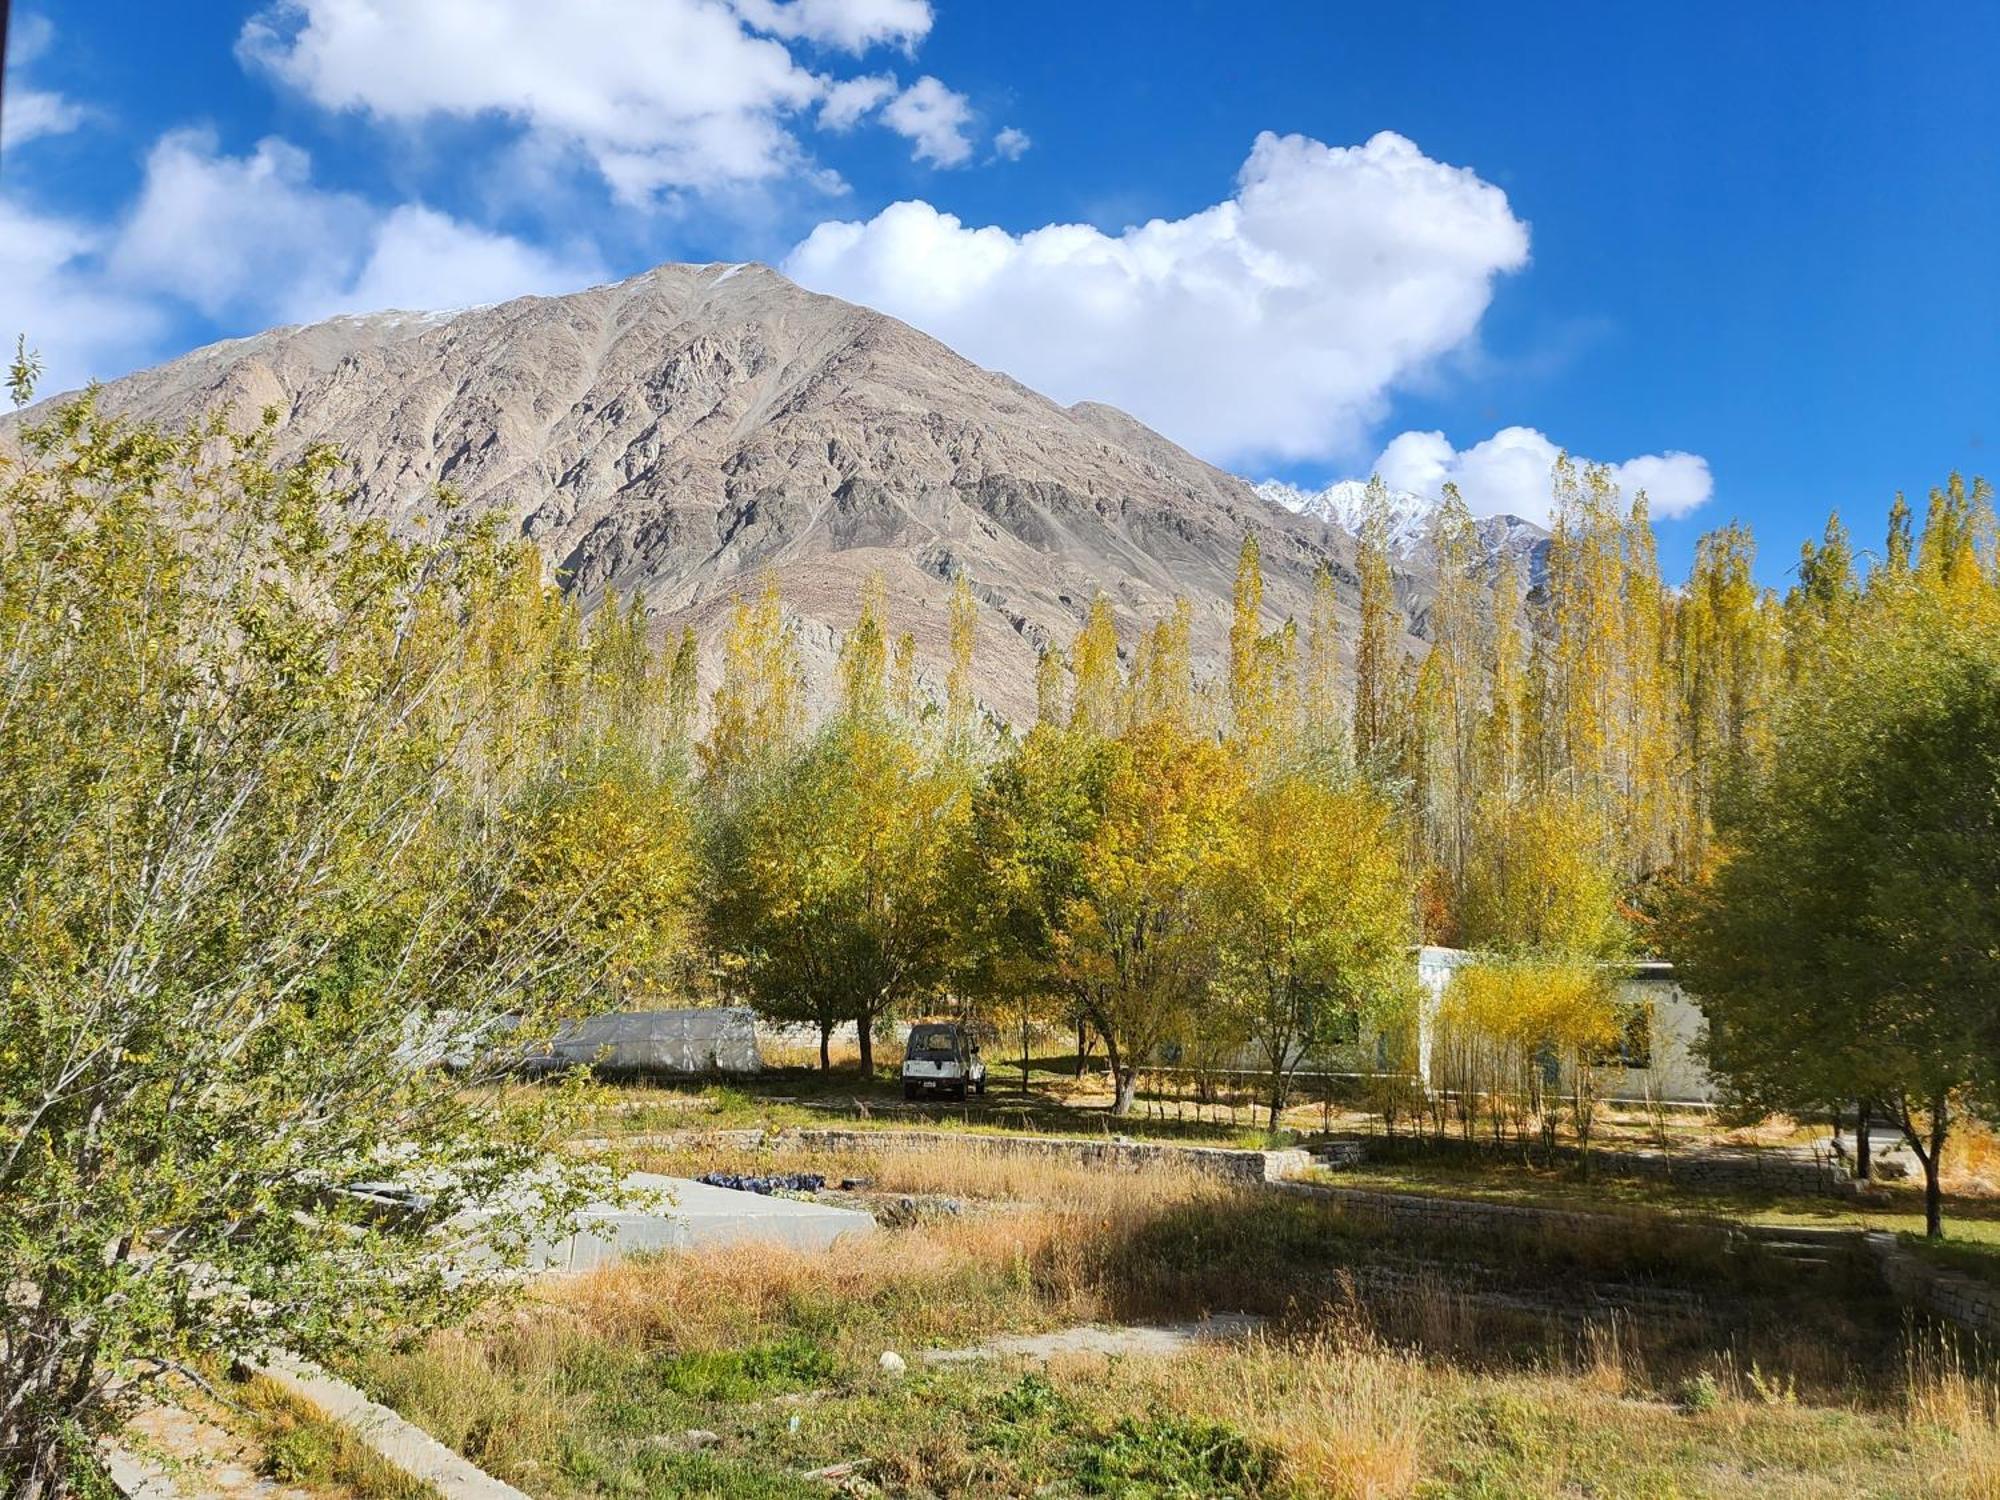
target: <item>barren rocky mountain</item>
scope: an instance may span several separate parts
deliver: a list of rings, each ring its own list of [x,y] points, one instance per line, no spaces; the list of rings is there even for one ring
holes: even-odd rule
[[[883,314],[803,290],[765,266],[667,265],[617,285],[454,312],[343,317],[210,346],[105,387],[108,408],[178,425],[222,405],[246,421],[274,405],[287,452],[319,439],[339,446],[366,512],[408,523],[440,484],[504,515],[589,602],[611,589],[641,598],[663,631],[692,619],[712,660],[729,600],[775,569],[818,687],[869,572],[885,575],[895,629],[914,632],[925,674],[941,683],[949,583],[962,570],[982,606],[977,687],[991,710],[1016,722],[1032,714],[1034,661],[1044,644],[1068,642],[1094,592],[1110,598],[1126,640],[1185,596],[1195,612],[1197,656],[1213,665],[1226,632],[1233,568],[1244,535],[1256,534],[1264,554],[1270,622],[1305,613],[1314,570],[1330,562],[1353,606],[1352,535],[1335,521],[1290,512],[1114,409],[1088,402],[1065,408]],[[1420,617],[1425,565],[1409,556],[1402,594]]]

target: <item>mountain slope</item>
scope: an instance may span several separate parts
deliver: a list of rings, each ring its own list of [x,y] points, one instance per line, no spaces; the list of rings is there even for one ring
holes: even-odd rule
[[[667,266],[615,285],[455,312],[345,317],[214,345],[105,387],[107,408],[178,425],[222,404],[246,422],[268,405],[280,412],[282,453],[325,440],[346,454],[364,512],[408,524],[442,483],[518,527],[589,601],[611,588],[640,596],[664,629],[692,619],[712,646],[729,599],[772,567],[797,618],[816,688],[872,570],[886,576],[894,628],[915,633],[925,674],[942,682],[949,580],[964,570],[982,607],[976,688],[994,711],[1018,722],[1031,714],[1034,659],[1042,644],[1067,641],[1096,590],[1111,599],[1126,641],[1183,595],[1193,605],[1198,656],[1212,666],[1221,652],[1236,554],[1246,532],[1260,538],[1271,622],[1305,613],[1314,570],[1331,564],[1352,607],[1352,538],[1341,526],[1286,511],[1117,410],[1087,402],[1066,409],[889,317],[801,289],[764,266]],[[1413,603],[1424,593],[1422,560],[1411,557],[1404,586]]]

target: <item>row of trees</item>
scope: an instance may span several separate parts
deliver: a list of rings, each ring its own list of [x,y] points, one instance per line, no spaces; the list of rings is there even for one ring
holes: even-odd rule
[[[714,733],[704,747],[712,897],[707,928],[722,986],[772,1016],[816,1024],[824,1041],[840,1021],[857,1021],[867,1067],[874,1021],[947,992],[998,1013],[1079,1019],[1103,1039],[1115,1084],[1114,1113],[1130,1111],[1140,1070],[1172,1050],[1257,1045],[1279,1110],[1293,1069],[1343,1020],[1394,992],[1412,927],[1393,808],[1375,787],[1268,726],[1221,738],[1199,722],[1185,611],[1159,626],[1124,671],[1107,605],[1096,604],[1075,646],[1076,681],[1066,692],[1045,685],[1043,719],[1018,739],[979,719],[969,696],[975,611],[964,579],[952,601],[954,658],[942,710],[902,686],[907,647],[889,648],[882,594],[872,585],[841,655],[838,709],[811,732],[754,706],[796,699],[797,663],[772,590],[733,621]],[[1255,551],[1246,555],[1244,590],[1257,587]]]

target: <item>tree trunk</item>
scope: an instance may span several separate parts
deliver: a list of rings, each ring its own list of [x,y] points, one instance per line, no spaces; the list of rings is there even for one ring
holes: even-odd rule
[[[1866,1099],[1857,1101],[1857,1129],[1855,1155],[1855,1174],[1858,1181],[1865,1183],[1870,1181],[1872,1172],[1871,1147],[1869,1135],[1870,1111]]]
[[[1941,1094],[1932,1103],[1929,1149],[1924,1162],[1926,1174],[1926,1236],[1932,1240],[1942,1239],[1942,1201],[1939,1181],[1943,1148],[1946,1142],[1949,1125],[1949,1099]]]
[[[1114,1064],[1115,1096],[1111,1112],[1112,1116],[1121,1118],[1129,1115],[1134,1105],[1138,1075],[1137,1066],[1121,1066]]]
[[[819,1052],[820,1058],[820,1066],[823,1072],[830,1071],[830,1039],[832,1028],[832,1024],[828,1022],[821,1022],[819,1026],[820,1042]]]
[[[1915,1115],[1907,1099],[1898,1099],[1894,1119],[1922,1165],[1925,1173],[1925,1210],[1927,1239],[1942,1239],[1942,1198],[1939,1178],[1943,1148],[1948,1138],[1949,1124],[1949,1095],[1942,1095],[1931,1099],[1929,1130],[1923,1135],[1917,1130]]]
[[[864,1011],[857,1020],[857,1026],[860,1055],[861,1072],[865,1080],[872,1080],[874,1076],[874,1068],[872,1036],[873,1011]]]
[[[1075,1076],[1080,1079],[1083,1077],[1085,1069],[1087,1034],[1087,1028],[1084,1021],[1078,1020],[1076,1027],[1077,1037]]]
[[[1270,1118],[1269,1129],[1274,1134],[1279,1130],[1286,1097],[1285,1078],[1282,1071],[1274,1071],[1270,1101]]]
[[[1925,1214],[1927,1238],[1934,1241],[1942,1239],[1942,1204],[1939,1177],[1939,1152],[1934,1150],[1926,1156],[1923,1162],[1925,1173]]]

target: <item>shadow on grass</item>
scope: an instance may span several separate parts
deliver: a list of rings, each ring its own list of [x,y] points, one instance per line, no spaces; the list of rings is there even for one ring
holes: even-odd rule
[[[884,1068],[868,1077],[852,1066],[826,1072],[808,1068],[770,1069],[754,1078],[730,1079],[726,1090],[740,1098],[745,1121],[782,1106],[803,1109],[830,1123],[888,1121],[920,1127],[965,1126],[1097,1138],[1123,1136],[1138,1140],[1192,1144],[1264,1146],[1273,1140],[1246,1099],[1239,1104],[1240,1122],[1166,1115],[1147,1110],[1194,1110],[1192,1101],[1141,1093],[1139,1112],[1123,1117],[1112,1116],[1107,1099],[1072,1100],[1063,1091],[1073,1078],[1074,1057],[1037,1060],[1028,1094],[1020,1093],[1018,1066],[992,1065],[986,1093],[961,1100],[904,1100],[897,1074]],[[1278,1141],[1288,1144],[1294,1134],[1281,1131]]]

